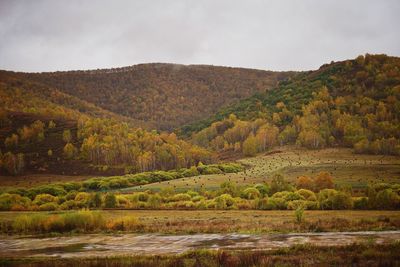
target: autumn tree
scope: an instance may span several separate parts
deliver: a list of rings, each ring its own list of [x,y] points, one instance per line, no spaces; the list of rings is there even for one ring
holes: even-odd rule
[[[6,138],[4,142],[4,143],[7,149],[8,148],[16,148],[18,145],[19,138],[18,135],[14,134],[10,135],[12,136]]]
[[[330,189],[334,188],[333,177],[327,172],[320,172],[315,178],[314,180],[315,188],[314,187],[315,192],[319,192],[321,190],[326,189]]]
[[[70,129],[65,129],[63,132],[63,141],[66,143],[70,143],[72,139],[72,137]]]
[[[72,159],[75,155],[77,152],[77,150],[73,144],[69,143],[68,143],[64,146],[63,150],[63,154],[66,159]]]
[[[293,188],[292,187],[286,180],[282,174],[275,174],[272,178],[272,180],[270,186],[270,193],[273,194],[277,192],[285,191],[289,191]]]
[[[254,156],[257,152],[258,151],[257,146],[257,139],[251,134],[243,143],[243,148],[242,148],[244,156]]]
[[[313,179],[307,176],[301,176],[297,178],[296,183],[296,187],[299,189],[304,189],[313,190],[314,188],[314,183]]]
[[[5,170],[10,174],[13,175],[17,175],[22,173],[24,169],[25,165],[24,156],[22,153],[15,155],[10,152],[6,152],[2,157],[2,165]]]

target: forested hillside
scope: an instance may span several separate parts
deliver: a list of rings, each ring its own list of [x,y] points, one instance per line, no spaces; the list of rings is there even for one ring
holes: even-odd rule
[[[199,65],[153,64],[142,64],[130,67],[87,71],[77,71],[46,73],[8,73],[16,78],[26,81],[33,81],[46,86],[50,86],[60,91],[112,112],[135,119],[152,123],[157,129],[169,130],[211,115],[222,107],[252,95],[256,92],[262,92],[276,86],[277,82],[293,75],[293,72],[276,72],[236,68]]]
[[[319,70],[294,74],[208,66],[187,66],[164,64],[148,64],[119,69],[31,74],[0,71],[0,164],[2,174],[41,173],[80,174],[102,174],[106,175],[186,168],[202,163],[214,163],[216,153],[244,155],[253,155],[279,145],[293,144],[311,149],[336,146],[353,148],[359,153],[389,154],[398,155],[400,151],[400,59],[383,55],[365,55],[355,59],[324,65]],[[170,128],[197,118],[202,118],[214,110],[256,92],[254,95],[235,104],[223,108],[213,117],[182,127],[176,134],[152,130],[158,128]],[[192,143],[179,139],[179,135],[190,137]]]
[[[0,102],[1,106],[0,153],[0,170],[2,174],[13,175],[28,173],[51,173],[75,175],[90,174],[110,175],[153,170],[177,169],[215,161],[213,154],[204,149],[178,139],[175,134],[161,133],[152,130],[168,129],[208,116],[223,106],[249,96],[258,91],[264,91],[276,85],[278,81],[294,74],[224,67],[204,66],[189,66],[169,64],[144,64],[136,66],[116,69],[46,73],[23,73],[0,71]]]
[[[390,154],[400,155],[400,59],[383,55],[368,55],[351,60],[324,65],[319,70],[300,74],[288,81],[282,82],[277,88],[264,93],[260,93],[222,110],[211,118],[183,127],[179,133],[186,135],[192,134],[193,143],[221,152],[234,151],[247,155],[253,155],[259,152],[265,151],[277,145],[294,144],[312,149],[334,146],[353,147],[358,153]]]
[[[0,175],[14,175],[36,173],[44,173],[78,175],[96,174],[103,175],[120,174],[159,169],[172,169],[192,166],[200,162],[209,163],[213,161],[213,155],[204,149],[192,145],[176,138],[174,134],[162,133],[146,130],[153,127],[149,124],[110,112],[86,101],[62,92],[54,88],[36,82],[32,82],[7,72],[0,72]]]
[[[200,162],[209,163],[214,161],[212,153],[204,149],[178,139],[175,134],[151,132],[140,128],[135,128],[124,122],[108,118],[95,118],[83,115],[77,120],[60,118],[47,115],[3,110],[0,115],[0,122],[1,126],[0,137],[0,175],[14,175],[36,173],[44,173],[78,175],[108,175],[140,172],[154,170],[163,170],[178,169],[195,165]]]

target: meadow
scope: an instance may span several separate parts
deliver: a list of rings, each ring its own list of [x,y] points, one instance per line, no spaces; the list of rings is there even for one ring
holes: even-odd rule
[[[229,181],[242,186],[250,186],[258,183],[269,182],[272,175],[276,173],[282,173],[288,181],[295,182],[297,177],[306,175],[310,176],[314,176],[321,171],[327,171],[335,178],[335,183],[339,186],[351,185],[354,188],[364,188],[370,183],[382,182],[395,183],[400,182],[400,157],[396,156],[371,155],[363,154],[355,154],[351,149],[341,148],[332,148],[317,150],[309,150],[290,147],[285,147],[265,154],[261,154],[255,157],[244,158],[237,161],[247,167],[246,170],[239,173],[203,175],[144,185],[123,189],[124,192],[134,191],[153,190],[158,191],[164,188],[172,187],[179,191],[186,191],[190,189],[200,189],[213,190],[219,188],[221,183]]]

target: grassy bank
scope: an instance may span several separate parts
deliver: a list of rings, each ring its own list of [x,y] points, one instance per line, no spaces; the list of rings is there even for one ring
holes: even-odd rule
[[[119,266],[148,266],[167,267],[177,266],[181,267],[190,266],[227,266],[231,267],[242,266],[398,266],[400,263],[400,243],[392,243],[394,244],[380,245],[364,244],[339,247],[316,247],[308,245],[295,246],[290,248],[271,251],[217,251],[199,250],[179,255],[153,256],[133,256],[101,258],[71,258],[67,259],[53,258],[41,258],[1,259],[0,264],[3,266],[46,266],[106,266],[110,267]]]
[[[305,211],[301,222],[296,222],[295,211],[256,211],[252,210],[216,211],[197,211],[137,210],[124,211],[120,210],[110,210],[108,211],[97,211],[91,212],[87,211],[49,212],[0,212],[0,229],[3,234],[34,234],[67,233],[118,232],[124,231],[142,233],[184,234],[199,233],[230,233],[234,232],[249,233],[292,232],[316,232],[337,231],[400,230],[400,211]]]

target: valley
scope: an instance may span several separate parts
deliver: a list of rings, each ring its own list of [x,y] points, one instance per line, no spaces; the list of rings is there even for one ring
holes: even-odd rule
[[[105,264],[111,266],[201,266],[300,265],[310,265],[329,262],[334,265],[348,265],[355,261],[369,265],[398,262],[400,218],[400,60],[396,57],[366,54],[353,59],[322,65],[318,70],[299,72],[277,72],[225,67],[152,63],[112,69],[39,73],[28,73],[0,71],[0,265],[60,266],[73,264],[79,266]]]

